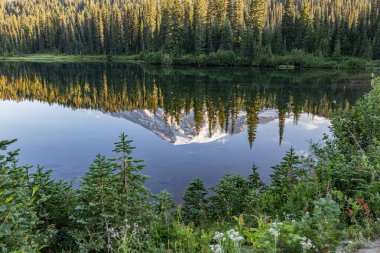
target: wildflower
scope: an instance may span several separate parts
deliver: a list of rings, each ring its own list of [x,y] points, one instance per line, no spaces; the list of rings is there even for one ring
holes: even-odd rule
[[[111,234],[111,238],[114,238],[118,237],[119,233],[117,232]]]
[[[114,228],[110,227],[112,228],[108,228],[106,229],[106,233],[112,234],[113,232],[114,234]]]
[[[221,245],[217,244],[215,245],[210,245],[210,248],[212,252],[217,253],[223,253],[223,247],[222,249]]]
[[[107,244],[106,247],[108,249],[112,249],[112,245],[111,244]]]
[[[315,247],[312,243],[311,240],[305,237],[301,238],[301,239],[300,243],[304,251],[310,250],[311,249]]]
[[[237,243],[243,240],[244,238],[241,236],[240,236],[238,232],[233,229],[232,229],[228,231],[227,230],[227,234],[230,239],[235,243]]]
[[[271,228],[270,227],[268,231],[275,237],[276,241],[279,236],[280,235],[280,231],[272,227]]]
[[[220,232],[216,231],[214,237],[212,238],[216,241],[219,241],[224,238],[224,234]]]
[[[346,210],[345,213],[351,215],[353,212],[353,210],[349,209],[351,210]]]
[[[361,199],[357,198],[354,200],[358,203],[364,203],[364,199]]]
[[[134,227],[137,228],[138,226],[138,224],[136,223],[134,223]]]
[[[366,202],[364,205],[363,203],[363,208],[366,210],[368,210],[368,204]]]

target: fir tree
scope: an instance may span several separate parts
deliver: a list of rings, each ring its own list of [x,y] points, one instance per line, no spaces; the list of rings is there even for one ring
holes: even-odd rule
[[[9,145],[13,144],[16,140],[9,141],[0,141],[0,191],[0,250],[5,251],[14,252],[18,251],[23,252],[35,252],[39,246],[39,242],[40,231],[35,230],[40,223],[37,212],[34,206],[36,200],[35,195],[38,190],[38,185],[30,188],[29,167],[21,166],[17,166],[19,152],[18,150],[5,153]]]
[[[279,194],[286,194],[287,189],[288,190],[302,178],[305,176],[305,172],[300,165],[301,164],[299,156],[296,155],[293,146],[286,154],[282,160],[280,164],[273,167],[273,172],[271,175],[272,183],[271,181],[271,186],[275,191],[279,190],[282,192]]]
[[[188,223],[193,222],[195,226],[199,226],[201,224],[207,219],[207,215],[206,210],[208,202],[206,198],[207,192],[204,183],[200,178],[197,178],[189,184],[185,192],[183,199],[183,217],[185,222]]]
[[[114,184],[118,186],[118,193],[122,200],[121,201],[122,212],[125,219],[132,221],[135,219],[140,222],[144,213],[142,210],[147,207],[147,199],[149,195],[149,191],[145,188],[144,184],[148,177],[139,173],[144,167],[141,160],[135,160],[131,155],[132,151],[136,148],[131,145],[132,141],[127,139],[127,135],[123,134],[120,135],[120,140],[115,143],[114,153],[119,156],[112,159],[112,165],[115,170],[116,176]]]
[[[94,250],[97,251],[104,249],[107,241],[107,237],[106,230],[122,224],[124,220],[117,214],[121,204],[114,175],[116,171],[112,163],[103,156],[98,154],[90,167],[88,172],[83,176],[79,193],[79,204],[75,209],[73,216],[74,221],[78,224],[78,231],[76,235],[76,239],[78,242],[83,241],[87,243],[81,243],[85,248],[81,250],[90,251]]]
[[[259,173],[258,170],[259,169],[255,163],[252,166],[252,171],[250,175],[248,177],[248,185],[251,189],[261,191],[264,189],[265,185],[262,181]]]
[[[227,20],[225,20],[225,21],[222,28],[221,37],[221,43],[220,48],[223,50],[231,50],[233,45],[233,37],[231,25],[229,21]]]
[[[285,42],[288,49],[292,49],[294,45],[295,39],[294,34],[295,36],[294,21],[295,15],[294,11],[294,7],[293,0],[286,0],[285,6],[282,23],[282,31],[283,41]]]

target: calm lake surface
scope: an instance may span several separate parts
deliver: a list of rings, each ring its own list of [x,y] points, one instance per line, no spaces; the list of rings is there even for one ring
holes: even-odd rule
[[[113,144],[124,131],[134,142],[134,156],[145,161],[146,167],[143,172],[151,177],[147,185],[154,193],[166,189],[174,193],[176,200],[180,199],[188,182],[198,176],[209,186],[215,184],[228,171],[234,174],[248,175],[253,161],[259,166],[264,181],[268,181],[271,166],[276,165],[291,145],[300,153],[308,153],[309,140],[318,141],[329,131],[330,117],[335,109],[346,110],[366,92],[370,90],[370,74],[339,71],[313,71],[303,72],[229,68],[196,69],[192,68],[162,68],[132,64],[47,64],[25,63],[0,63],[0,139],[19,139],[11,148],[21,148],[20,162],[32,165],[38,164],[53,170],[54,178],[71,180],[84,174],[97,153],[112,157]]]

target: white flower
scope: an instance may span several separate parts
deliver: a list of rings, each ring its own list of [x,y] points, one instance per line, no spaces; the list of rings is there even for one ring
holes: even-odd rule
[[[280,235],[280,231],[272,227],[271,228],[270,227],[268,231],[275,237],[276,241],[279,236]]]
[[[214,237],[212,238],[216,241],[219,241],[223,239],[224,238],[224,234],[220,232],[216,231]]]
[[[110,227],[112,228],[107,228],[106,232],[110,234],[113,233],[114,233],[114,228]]]
[[[223,247],[222,249],[221,245],[217,244],[218,245],[210,245],[210,248],[212,252],[217,253],[223,253]]]
[[[305,237],[301,238],[301,239],[300,243],[303,249],[303,250],[307,251],[305,250],[309,250],[315,247],[312,243],[311,240]]]
[[[240,236],[238,232],[233,229],[232,229],[228,231],[227,230],[227,234],[230,239],[235,243],[237,243],[243,240],[244,238],[241,236]]]
[[[138,224],[136,223],[134,223],[134,227],[137,228],[138,226]]]

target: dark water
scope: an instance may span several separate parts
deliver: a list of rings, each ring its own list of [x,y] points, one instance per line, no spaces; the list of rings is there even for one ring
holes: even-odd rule
[[[21,148],[21,163],[39,164],[53,170],[54,177],[70,180],[83,174],[98,152],[112,157],[113,143],[121,132],[125,132],[137,147],[134,156],[145,160],[146,167],[143,172],[150,176],[148,186],[155,192],[165,188],[174,193],[178,200],[189,181],[199,175],[208,185],[214,184],[228,171],[248,175],[253,161],[259,166],[264,180],[268,180],[270,167],[278,163],[286,151],[292,146],[300,153],[308,153],[308,140],[318,141],[328,132],[329,118],[336,109],[346,110],[370,88],[368,73],[336,72],[331,71],[297,72],[226,68],[208,69],[143,67],[135,64],[26,64],[0,63],[0,139],[19,138],[13,148]]]

